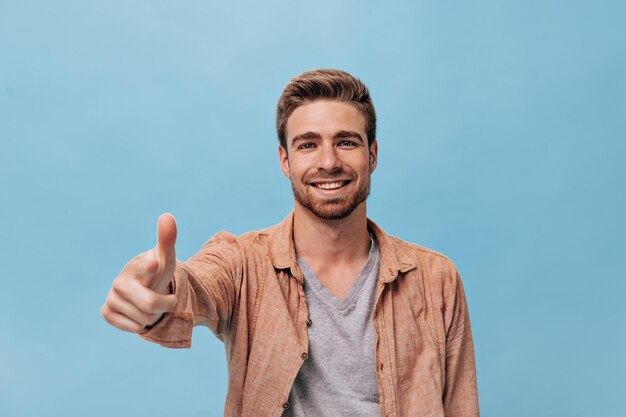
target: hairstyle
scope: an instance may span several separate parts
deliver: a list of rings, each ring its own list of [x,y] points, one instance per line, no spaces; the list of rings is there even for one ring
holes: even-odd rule
[[[278,138],[282,147],[287,150],[286,125],[288,119],[295,109],[301,105],[322,99],[334,100],[339,102],[352,103],[362,112],[366,120],[365,133],[370,147],[376,138],[376,113],[368,89],[361,81],[346,72],[334,69],[317,69],[302,73],[291,80],[284,89],[277,105],[276,114],[276,125]]]

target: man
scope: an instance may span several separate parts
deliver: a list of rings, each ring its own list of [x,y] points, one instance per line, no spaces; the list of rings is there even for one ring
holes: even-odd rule
[[[229,377],[225,416],[479,416],[473,346],[468,312],[460,277],[447,257],[388,235],[366,216],[366,201],[370,188],[370,176],[377,164],[376,115],[367,89],[359,80],[344,72],[335,70],[314,70],[299,75],[286,86],[277,106],[280,168],[291,182],[295,199],[293,212],[279,225],[237,237],[221,231],[184,264],[175,260],[176,224],[169,213],[158,218],[158,246],[132,259],[115,280],[101,313],[110,324],[167,347],[190,347],[193,325],[207,325],[226,346]]]

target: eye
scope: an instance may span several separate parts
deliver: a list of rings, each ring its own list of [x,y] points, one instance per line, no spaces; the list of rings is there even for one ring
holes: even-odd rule
[[[304,149],[302,150],[313,149],[315,146],[315,144],[311,142],[306,142],[299,145],[297,149]]]
[[[339,146],[346,147],[352,147],[356,146],[356,143],[350,140],[341,140],[343,141],[339,142]]]

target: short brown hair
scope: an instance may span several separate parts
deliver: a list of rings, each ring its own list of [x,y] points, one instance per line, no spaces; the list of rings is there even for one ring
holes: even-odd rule
[[[367,136],[368,146],[372,145],[376,137],[376,113],[368,89],[361,81],[346,72],[334,69],[317,69],[302,73],[291,80],[285,88],[277,104],[276,117],[276,126],[280,145],[287,150],[286,125],[288,119],[295,109],[301,105],[322,99],[327,99],[347,103],[353,103],[363,114],[366,121],[365,132]]]

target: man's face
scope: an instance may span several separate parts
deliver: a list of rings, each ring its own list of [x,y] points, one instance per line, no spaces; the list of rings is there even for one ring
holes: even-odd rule
[[[286,122],[287,151],[279,145],[279,153],[282,171],[291,181],[296,203],[323,219],[332,220],[345,218],[367,199],[370,188],[370,174],[375,170],[377,159],[377,142],[368,148],[367,138],[365,134],[365,118],[355,105],[333,101],[320,100],[297,107]]]

